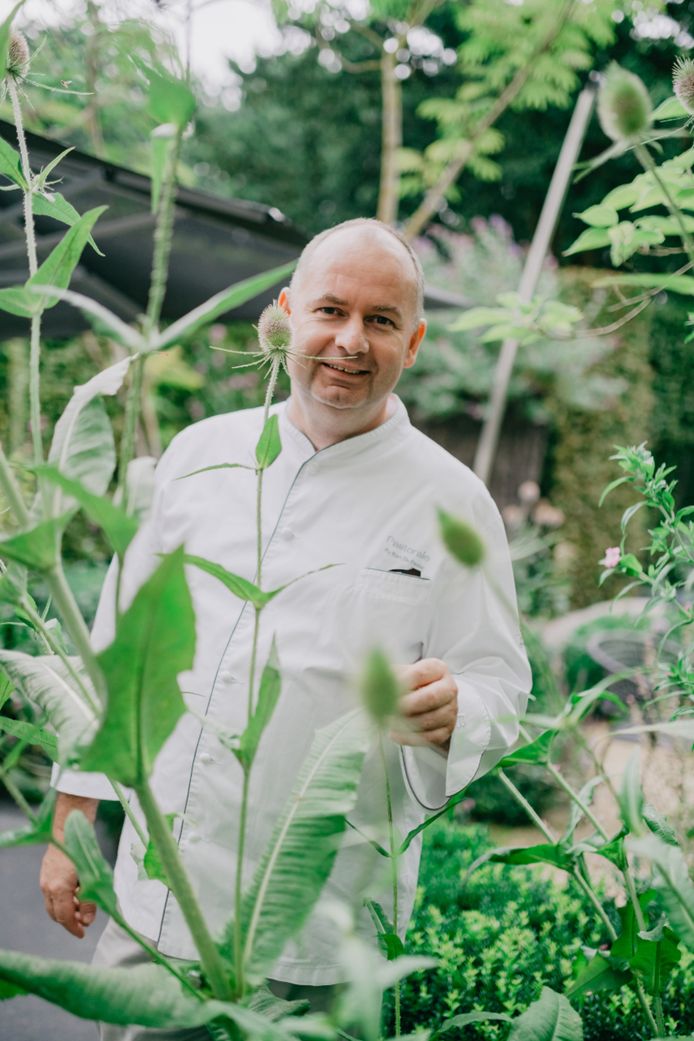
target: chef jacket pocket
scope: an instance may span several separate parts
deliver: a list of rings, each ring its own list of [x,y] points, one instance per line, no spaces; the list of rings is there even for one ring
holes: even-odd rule
[[[429,625],[431,605],[431,581],[416,576],[371,568],[362,568],[357,571],[345,597],[345,635],[355,656],[361,659],[372,648],[379,647],[395,662],[406,663],[418,660],[421,656]]]

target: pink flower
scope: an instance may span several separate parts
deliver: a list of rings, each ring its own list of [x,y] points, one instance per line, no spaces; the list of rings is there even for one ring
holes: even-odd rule
[[[604,558],[598,562],[607,568],[612,568],[616,567],[620,560],[621,552],[619,547],[606,547]]]

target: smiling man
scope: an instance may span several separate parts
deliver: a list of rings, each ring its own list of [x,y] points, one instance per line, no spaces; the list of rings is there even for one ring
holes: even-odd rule
[[[283,689],[254,766],[245,875],[250,878],[317,730],[354,706],[357,678],[370,647],[379,646],[398,664],[407,690],[400,707],[408,724],[393,734],[386,753],[396,832],[404,836],[451,795],[493,766],[515,740],[531,681],[519,631],[512,575],[502,523],[485,487],[468,469],[411,426],[405,408],[392,392],[404,368],[414,365],[424,335],[422,270],[410,246],[385,224],[358,220],[328,230],[309,243],[279,302],[289,315],[292,335],[290,400],[276,407],[283,451],[265,474],[263,505],[263,585],[273,589],[303,574],[264,610],[258,655],[265,662],[276,637]],[[189,583],[196,613],[197,645],[194,667],[181,681],[194,715],[187,716],[159,755],[151,784],[163,810],[176,816],[175,835],[209,922],[225,923],[231,916],[241,771],[217,734],[244,730],[247,675],[253,637],[253,612],[208,574],[191,568]],[[122,605],[129,602],[162,553],[180,546],[251,580],[256,568],[254,450],[262,425],[261,409],[252,409],[204,420],[177,435],[159,464],[153,512],[127,553],[121,584]],[[383,764],[375,750],[366,759],[350,831],[317,908],[299,936],[286,947],[272,973],[276,990],[302,987],[316,1006],[345,975],[327,906],[337,898],[355,909],[357,930],[374,940],[363,897],[373,897],[391,914],[387,865],[363,834],[386,836]],[[178,908],[163,883],[141,878],[131,852],[137,836],[126,821],[114,875],[122,910],[129,923],[171,957],[192,958],[195,952]],[[52,847],[45,857],[41,884],[49,914],[77,936],[93,920],[93,908],[80,903],[72,864]],[[469,571],[453,562],[438,538],[437,506],[459,516],[478,531],[486,546],[483,566]],[[57,834],[74,806],[93,816],[98,799],[114,795],[104,777],[64,772],[58,780]],[[400,929],[405,927],[414,899],[420,848],[415,840],[400,859]],[[110,924],[96,954],[102,964],[135,964],[141,949]],[[101,598],[92,640],[99,650],[113,639],[116,578],[113,568]],[[145,1039],[147,1030],[103,1027],[103,1039]],[[181,480],[187,473],[231,461],[247,463],[247,468],[212,470]],[[178,1031],[165,1037],[192,1038],[194,1033]]]

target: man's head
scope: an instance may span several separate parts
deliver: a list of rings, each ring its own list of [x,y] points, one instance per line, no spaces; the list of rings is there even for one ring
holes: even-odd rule
[[[333,442],[376,427],[387,417],[387,400],[403,369],[413,364],[426,327],[422,317],[423,279],[420,263],[408,244],[391,227],[374,220],[356,220],[343,223],[320,234],[307,245],[296,268],[290,287],[281,292],[279,301],[292,319],[293,355],[290,365],[293,416],[316,444]]]

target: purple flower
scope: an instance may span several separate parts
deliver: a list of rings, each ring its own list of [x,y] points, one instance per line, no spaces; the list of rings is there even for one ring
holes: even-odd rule
[[[621,551],[619,547],[610,547],[606,548],[604,557],[598,562],[607,568],[612,568],[616,567],[620,560],[621,556]]]

